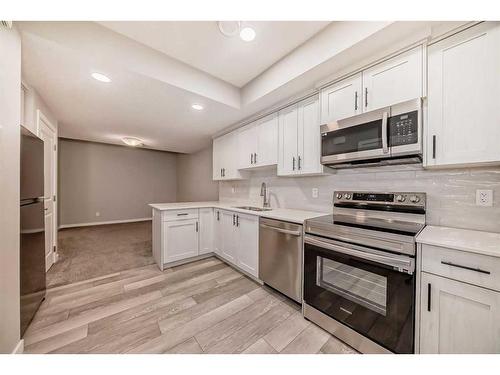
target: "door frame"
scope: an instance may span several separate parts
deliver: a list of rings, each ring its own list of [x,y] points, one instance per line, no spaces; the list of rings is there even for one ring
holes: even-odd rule
[[[55,137],[55,145],[53,162],[54,174],[54,179],[53,183],[54,191],[56,199],[53,201],[54,207],[53,214],[54,218],[53,235],[54,241],[55,251],[53,251],[53,264],[57,262],[58,258],[58,191],[58,130],[41,110],[37,108],[36,113],[36,128],[37,136],[40,137],[41,128],[41,124],[42,120],[54,133]]]

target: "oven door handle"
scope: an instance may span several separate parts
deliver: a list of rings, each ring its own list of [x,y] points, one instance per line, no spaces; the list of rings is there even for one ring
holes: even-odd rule
[[[347,255],[350,255],[362,259],[385,265],[392,267],[400,272],[411,274],[414,272],[414,263],[412,258],[399,256],[387,256],[371,253],[336,245],[306,236],[304,242],[312,245],[330,250]]]

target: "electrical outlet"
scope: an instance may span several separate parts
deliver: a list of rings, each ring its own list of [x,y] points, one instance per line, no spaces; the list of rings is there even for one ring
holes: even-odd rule
[[[493,191],[491,190],[476,190],[476,205],[482,206],[486,206],[491,207],[493,204]]]
[[[312,188],[312,198],[318,198],[319,194],[319,189],[317,188]]]
[[[100,212],[96,212],[95,215],[97,217],[101,216],[100,215]]]

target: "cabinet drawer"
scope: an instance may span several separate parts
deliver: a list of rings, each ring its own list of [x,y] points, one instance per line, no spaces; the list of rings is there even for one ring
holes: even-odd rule
[[[460,281],[500,291],[500,258],[493,257],[430,245],[422,245],[422,270],[428,272]]]
[[[173,210],[163,211],[162,216],[162,221],[172,221],[177,220],[194,219],[198,219],[198,209],[185,209],[181,210]]]

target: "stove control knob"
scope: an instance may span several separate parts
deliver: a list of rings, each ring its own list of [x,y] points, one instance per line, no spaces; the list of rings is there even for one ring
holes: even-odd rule
[[[413,194],[410,198],[410,202],[413,203],[417,203],[421,200],[420,199],[418,196],[414,195]]]
[[[351,200],[351,194],[347,194],[346,193],[345,198],[349,200],[350,198]]]
[[[340,193],[337,193],[336,196],[337,199],[340,199],[344,196]]]
[[[406,200],[406,196],[402,195],[397,195],[396,197],[396,201],[399,202],[404,202]]]

